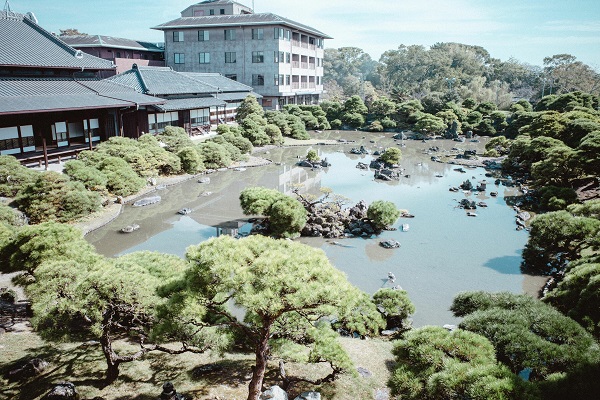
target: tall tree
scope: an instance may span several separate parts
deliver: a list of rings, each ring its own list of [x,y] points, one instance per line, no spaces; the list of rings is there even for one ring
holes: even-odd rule
[[[36,282],[28,287],[28,294],[32,300],[34,316],[32,322],[37,331],[45,338],[51,340],[96,340],[100,342],[107,365],[106,379],[109,384],[119,377],[119,369],[121,364],[138,360],[150,351],[159,350],[175,354],[187,351],[203,351],[184,345],[179,349],[173,349],[152,343],[150,336],[154,320],[155,308],[166,301],[155,293],[158,287],[179,276],[185,267],[185,261],[176,256],[149,252],[130,253],[115,259],[105,259],[92,263],[83,264],[73,260],[45,261],[35,271]],[[139,344],[141,349],[131,352],[119,351],[113,346],[116,340],[125,338]]]
[[[329,363],[333,371],[329,379],[334,379],[344,366],[348,365],[341,349],[334,346],[335,341],[319,342],[318,336],[311,335],[317,321],[351,311],[348,306],[361,296],[361,292],[350,284],[342,273],[331,265],[322,251],[292,241],[276,240],[261,236],[252,236],[237,240],[225,235],[188,248],[186,257],[191,264],[183,279],[163,289],[161,294],[170,297],[162,319],[178,331],[198,332],[198,345],[229,340],[236,333],[246,338],[254,350],[255,362],[249,387],[248,400],[258,400],[261,391],[268,360],[272,352],[275,339],[308,346],[311,352],[310,360]],[[219,337],[202,336],[202,331],[216,325],[223,335]],[[237,317],[234,308],[246,311],[243,318]],[[376,326],[383,327],[380,317]],[[369,302],[364,307],[376,308]],[[334,333],[327,330],[328,337]]]

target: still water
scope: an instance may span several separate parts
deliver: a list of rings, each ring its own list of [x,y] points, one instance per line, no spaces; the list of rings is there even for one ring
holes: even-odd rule
[[[321,187],[331,188],[334,193],[347,197],[349,206],[363,199],[368,203],[381,199],[394,202],[398,208],[407,209],[416,218],[399,220],[395,227],[408,222],[410,229],[383,232],[379,237],[327,240],[320,238],[301,238],[302,242],[323,249],[336,267],[345,272],[352,283],[368,293],[373,293],[379,288],[399,285],[408,292],[417,309],[413,319],[415,325],[457,323],[448,310],[455,293],[468,290],[531,292],[540,282],[520,273],[521,251],[527,240],[527,232],[515,230],[515,211],[505,203],[504,197],[514,194],[511,188],[495,185],[482,168],[465,168],[466,173],[455,171],[456,166],[430,161],[431,155],[439,155],[455,146],[462,150],[480,148],[484,143],[461,143],[445,140],[422,142],[409,140],[395,141],[388,135],[344,132],[343,137],[354,143],[312,147],[333,166],[317,172],[295,166],[298,157],[305,156],[310,147],[306,146],[273,149],[261,155],[273,161],[271,165],[239,171],[226,171],[210,174],[210,184],[200,184],[194,179],[156,192],[163,198],[160,203],[144,207],[127,206],[117,220],[85,237],[104,255],[113,256],[140,250],[154,250],[183,256],[187,247],[222,233],[247,231],[248,227],[240,208],[238,198],[240,191],[249,186],[260,186],[276,189],[289,194],[294,187],[317,195]],[[349,154],[349,149],[362,145],[372,151],[385,146],[402,146],[403,177],[398,181],[388,182],[374,181],[372,171],[356,169],[358,161],[369,163],[374,156]],[[451,186],[459,186],[467,178],[475,185],[487,179],[487,192],[477,195],[448,191]],[[488,207],[476,209],[477,217],[468,217],[463,209],[456,208],[459,200],[466,197],[487,203]],[[400,248],[391,250],[380,247],[377,243],[384,238],[394,238],[402,244]],[[141,229],[129,234],[119,233],[120,228],[133,223],[140,225]],[[184,217],[176,212],[183,207],[192,208],[192,212]],[[438,153],[424,154],[432,145],[440,148]],[[394,284],[387,280],[388,271],[397,276]],[[489,197],[490,191],[499,191],[498,197]],[[323,137],[339,138],[334,132]]]

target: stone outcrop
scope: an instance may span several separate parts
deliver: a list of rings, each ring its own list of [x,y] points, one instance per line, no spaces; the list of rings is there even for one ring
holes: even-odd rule
[[[350,151],[351,154],[364,155],[370,154],[370,152],[362,146],[359,147],[361,148],[352,148]]]
[[[399,248],[400,247],[400,243],[397,241],[393,239],[388,239],[380,242],[379,245],[387,249]]]
[[[49,366],[48,362],[40,358],[33,358],[20,367],[15,369],[8,372],[7,377],[9,381],[19,381],[24,380],[38,376],[42,374]]]
[[[79,400],[80,398],[78,393],[74,384],[70,382],[62,382],[55,385],[52,390],[43,397],[44,400]]]
[[[375,179],[386,180],[384,181],[399,180],[400,178],[400,174],[399,172],[392,169],[384,168],[375,171],[374,176]]]
[[[270,388],[263,392],[261,394],[259,398],[261,400],[288,400],[288,396],[286,392],[281,388],[279,386],[275,385],[276,386],[271,386]]]

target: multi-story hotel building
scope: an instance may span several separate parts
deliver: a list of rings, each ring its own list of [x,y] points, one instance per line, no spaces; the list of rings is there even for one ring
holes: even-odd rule
[[[217,72],[254,88],[256,92],[263,96],[263,106],[268,109],[278,109],[287,104],[316,104],[323,92],[323,72],[324,40],[332,37],[311,27],[271,13],[253,13],[252,9],[234,1],[228,0],[207,0],[190,6],[181,12],[181,17],[152,28],[165,32],[165,63],[176,71],[185,72]]]

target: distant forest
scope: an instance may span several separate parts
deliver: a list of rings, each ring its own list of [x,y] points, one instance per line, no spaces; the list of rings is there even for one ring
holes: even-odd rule
[[[453,101],[459,104],[464,99],[471,98],[479,102],[494,102],[499,109],[508,109],[512,103],[522,99],[535,103],[545,95],[579,91],[596,95],[600,94],[600,73],[571,54],[560,54],[547,57],[543,60],[543,67],[533,66],[512,58],[504,61],[491,57],[488,51],[481,47],[456,43],[437,43],[429,48],[419,45],[400,45],[398,49],[385,51],[378,62],[360,48],[348,47],[326,49],[324,62],[325,72],[324,79],[327,99],[341,101],[357,94],[367,102],[382,96],[400,102],[418,98],[423,104]]]

